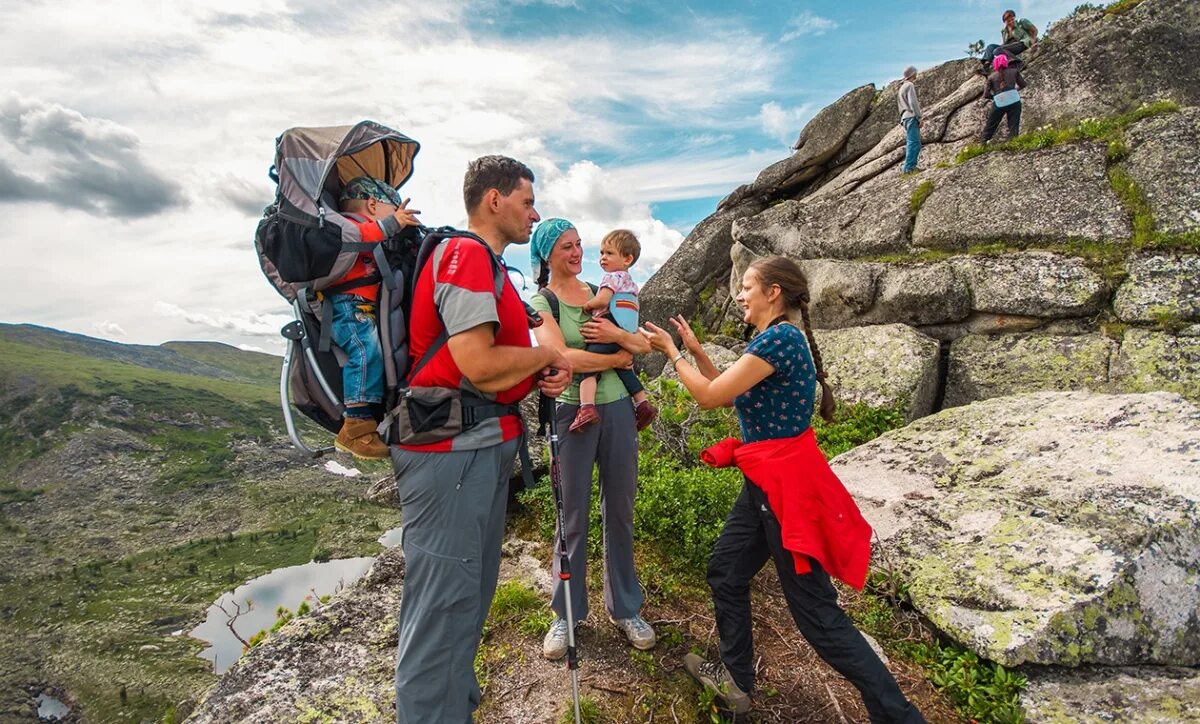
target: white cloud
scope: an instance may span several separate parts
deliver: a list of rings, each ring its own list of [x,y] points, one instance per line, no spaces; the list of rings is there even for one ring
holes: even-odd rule
[[[262,353],[267,353],[267,350],[257,346],[241,343],[235,345],[239,350],[246,351]]]
[[[106,321],[94,323],[93,327],[94,331],[102,336],[113,337],[126,337],[127,333],[118,323],[105,320]]]
[[[789,143],[797,137],[802,127],[802,121],[811,114],[811,106],[806,104],[793,108],[784,108],[773,100],[762,105],[759,116],[759,120],[764,133],[784,143]]]
[[[275,313],[237,312],[200,312],[188,311],[174,304],[158,300],[154,308],[157,314],[164,317],[183,320],[189,324],[251,336],[278,337],[280,329],[294,318],[290,315]]]
[[[786,43],[803,37],[812,35],[819,36],[838,27],[838,23],[831,19],[817,15],[808,10],[804,10],[790,20],[785,26],[785,31],[780,39],[780,43]]]
[[[559,216],[569,219],[579,230],[585,246],[594,252],[605,233],[616,228],[627,228],[634,232],[642,246],[642,254],[634,269],[644,279],[662,264],[678,246],[684,236],[653,217],[647,204],[631,194],[613,176],[591,161],[583,161],[571,165],[564,173],[552,168],[544,169],[539,198],[539,208],[543,218]]]
[[[764,154],[728,147],[731,129],[755,128],[758,120],[729,112],[766,93],[781,61],[770,42],[743,29],[717,25],[630,37],[583,34],[527,42],[472,34],[481,25],[462,21],[488,9],[486,0],[440,3],[369,1],[374,28],[404,28],[394,37],[381,32],[367,54],[346,51],[361,44],[361,25],[319,0],[208,0],[185,4],[64,0],[54,6],[10,3],[0,5],[0,58],[12,96],[59,112],[118,141],[140,167],[92,152],[96,166],[142,169],[146,177],[179,184],[187,196],[152,217],[99,219],[96,207],[65,213],[49,204],[16,203],[0,237],[12,274],[0,295],[0,316],[88,332],[103,320],[119,319],[135,343],[201,336],[276,350],[288,308],[263,279],[250,248],[256,215],[274,192],[265,175],[280,131],[295,125],[341,125],[372,117],[422,142],[414,176],[404,189],[429,225],[462,224],[461,176],[469,160],[483,153],[506,152],[529,163],[538,174],[539,207],[572,217],[596,242],[609,228],[628,227],[641,236],[647,251],[638,265],[648,272],[664,260],[682,236],[652,216],[651,203],[723,194],[758,173]],[[677,158],[644,162],[638,133],[667,126],[694,137]],[[58,304],[39,303],[48,269],[62,290]],[[56,246],[30,245],[49,228],[67,242]],[[107,184],[109,208],[120,211],[116,196],[131,180]],[[0,158],[19,170],[39,165],[14,163],[16,145]],[[640,160],[612,162],[579,161],[589,157]]]
[[[0,202],[47,202],[57,207],[79,208],[104,216],[131,217],[151,216],[186,202],[180,183],[152,166],[140,149],[140,139],[133,131],[105,119],[89,117],[59,104],[10,92],[0,100]]]

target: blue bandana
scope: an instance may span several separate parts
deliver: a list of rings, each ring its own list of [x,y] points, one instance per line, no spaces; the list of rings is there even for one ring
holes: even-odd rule
[[[561,218],[551,218],[541,222],[532,235],[530,245],[531,270],[535,279],[540,276],[540,268],[547,263],[553,249],[561,235],[566,231],[576,227],[568,221]]]

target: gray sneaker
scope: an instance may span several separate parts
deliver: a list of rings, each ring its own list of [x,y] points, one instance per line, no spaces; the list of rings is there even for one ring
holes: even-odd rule
[[[656,643],[656,635],[652,627],[638,614],[630,618],[620,619],[610,619],[625,635],[631,644],[639,650],[647,650],[653,648]]]
[[[549,660],[557,660],[566,655],[568,647],[568,629],[567,622],[563,619],[555,617],[543,641],[543,657]]]
[[[712,691],[721,699],[737,714],[742,714],[748,712],[751,705],[750,696],[739,688],[730,675],[722,662],[708,662],[696,654],[690,653],[684,656],[684,665],[688,672],[707,689]]]

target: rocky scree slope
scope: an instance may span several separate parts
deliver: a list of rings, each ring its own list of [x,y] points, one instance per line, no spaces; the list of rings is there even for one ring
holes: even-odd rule
[[[763,170],[755,181],[733,191],[646,284],[642,294],[644,317],[659,324],[676,312],[695,318],[705,331],[735,338],[743,336],[742,318],[731,297],[745,267],[757,256],[782,253],[799,261],[810,279],[813,325],[841,399],[902,407],[909,419],[977,400],[1034,390],[1169,391],[1200,400],[1200,65],[1192,61],[1200,40],[1200,4],[1189,0],[1145,0],[1122,13],[1086,8],[1052,26],[1043,41],[1026,55],[1023,127],[1028,136],[986,152],[974,147],[986,108],[975,59],[954,60],[921,72],[916,83],[925,110],[919,171],[901,176],[905,138],[897,123],[896,84],[857,87],[818,114],[801,132],[793,154]],[[652,374],[661,363],[661,355],[646,362]]]

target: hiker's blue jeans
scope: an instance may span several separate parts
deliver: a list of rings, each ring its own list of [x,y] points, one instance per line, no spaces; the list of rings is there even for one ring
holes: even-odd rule
[[[376,324],[375,305],[358,295],[338,294],[325,301],[333,305],[331,338],[347,355],[347,362],[342,371],[343,383],[343,405],[349,405],[382,402],[384,382],[382,351]]]
[[[906,152],[903,170],[905,172],[910,172],[916,168],[921,148],[920,127],[918,118],[913,117],[901,121],[906,131]]]

